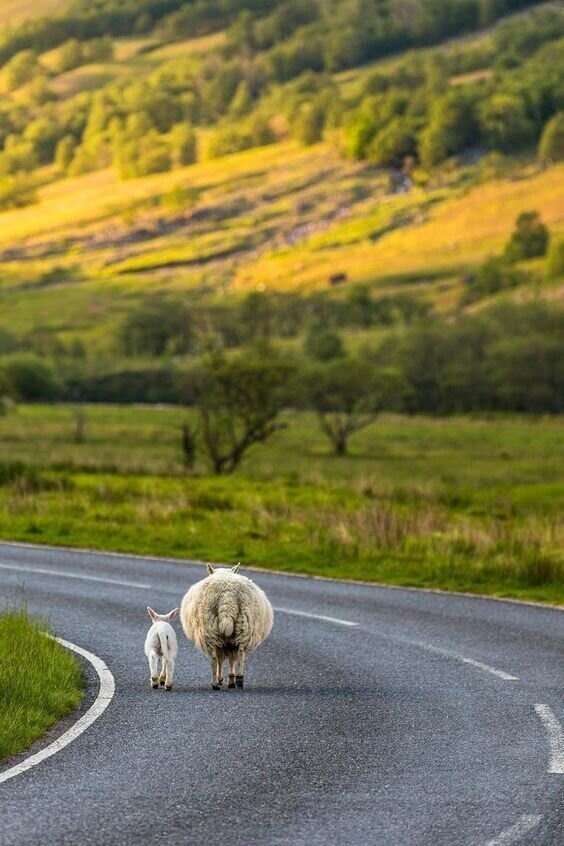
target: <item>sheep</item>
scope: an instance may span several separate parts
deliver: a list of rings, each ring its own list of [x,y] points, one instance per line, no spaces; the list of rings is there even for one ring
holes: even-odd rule
[[[147,607],[147,611],[153,623],[148,632],[145,642],[145,654],[149,661],[151,687],[156,690],[159,686],[164,686],[166,691],[170,691],[172,687],[175,663],[178,652],[176,633],[170,623],[177,613],[177,608],[164,615],[157,614],[151,607]],[[159,674],[159,658],[162,660],[161,670]]]
[[[270,633],[273,621],[272,606],[263,591],[248,578],[238,574],[239,564],[231,568],[216,568],[207,564],[208,576],[195,584],[186,592],[181,604],[181,623],[186,636],[195,643],[202,653],[211,659],[212,679],[212,690],[220,690],[223,682],[223,667],[225,659],[229,661],[228,688],[244,689],[244,667],[246,654],[257,647]]]

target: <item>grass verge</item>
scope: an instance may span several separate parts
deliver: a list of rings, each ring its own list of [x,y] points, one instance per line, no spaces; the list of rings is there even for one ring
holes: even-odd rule
[[[11,610],[0,614],[0,760],[24,750],[42,735],[54,723],[81,703],[83,689],[81,668],[75,658],[55,641],[45,635],[49,629],[40,621],[31,619],[24,610]]]

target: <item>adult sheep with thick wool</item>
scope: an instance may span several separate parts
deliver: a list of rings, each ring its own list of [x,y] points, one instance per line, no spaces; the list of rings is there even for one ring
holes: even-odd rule
[[[223,682],[223,667],[225,660],[229,661],[228,687],[242,689],[244,685],[244,667],[246,654],[258,647],[271,631],[273,620],[272,606],[265,594],[251,579],[238,574],[239,564],[232,568],[216,568],[208,564],[208,575],[189,589],[182,600],[180,617],[185,635],[211,660],[213,690],[220,690]]]

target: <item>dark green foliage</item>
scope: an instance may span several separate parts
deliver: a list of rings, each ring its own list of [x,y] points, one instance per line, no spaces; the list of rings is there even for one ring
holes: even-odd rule
[[[3,363],[5,372],[9,382],[17,398],[26,401],[50,401],[58,398],[61,390],[61,385],[53,367],[47,361],[31,353],[16,353],[4,359]]]
[[[181,302],[161,297],[153,297],[148,299],[138,308],[127,315],[120,330],[120,341],[125,354],[130,356],[143,355],[157,357],[167,354],[183,354],[191,350],[194,339],[194,331],[190,313],[186,306]]]
[[[486,259],[474,275],[470,276],[467,282],[467,289],[463,297],[463,303],[467,304],[520,285],[528,281],[529,277],[527,273],[513,266],[507,257],[494,256]]]
[[[308,405],[316,411],[323,431],[329,439],[337,456],[347,454],[349,441],[353,434],[371,424],[383,408],[401,408],[406,385],[399,371],[390,369],[377,369],[368,362],[362,359],[347,358],[332,361],[328,364],[306,370],[302,378],[302,388]]]
[[[328,361],[332,359],[344,357],[345,352],[343,343],[339,333],[320,325],[314,325],[310,330],[305,340],[304,349],[308,356],[319,361]]]
[[[196,402],[200,424],[202,446],[214,473],[220,474],[233,472],[253,445],[264,442],[281,427],[278,419],[285,397],[285,388],[292,371],[292,366],[287,360],[279,357],[273,349],[266,347],[228,359],[216,352],[204,364],[196,382],[197,386]]]
[[[550,238],[548,227],[541,221],[538,211],[530,211],[521,213],[517,219],[515,229],[505,249],[505,256],[510,261],[519,261],[546,255]]]
[[[559,112],[550,119],[546,124],[543,130],[539,144],[538,154],[541,161],[546,163],[564,160],[564,112]]]

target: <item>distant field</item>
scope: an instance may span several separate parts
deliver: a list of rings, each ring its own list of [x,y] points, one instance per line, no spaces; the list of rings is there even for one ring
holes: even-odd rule
[[[386,416],[358,436],[348,458],[333,458],[312,414],[287,414],[288,427],[263,447],[255,447],[235,477],[210,477],[202,460],[194,477],[183,475],[180,451],[180,426],[187,413],[180,409],[93,407],[86,409],[86,442],[73,443],[73,411],[67,407],[23,406],[0,421],[0,537],[14,539],[227,561],[234,560],[284,570],[410,585],[444,587],[564,603],[564,484],[561,471],[564,461],[564,422],[558,419],[433,419]]]

